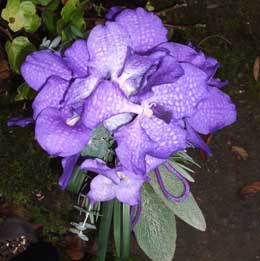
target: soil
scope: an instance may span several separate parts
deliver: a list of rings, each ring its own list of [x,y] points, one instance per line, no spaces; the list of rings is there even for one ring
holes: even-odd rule
[[[212,157],[204,160],[199,157],[199,153],[192,153],[202,168],[196,170],[194,177],[196,182],[191,185],[191,189],[205,216],[207,223],[207,232],[200,232],[178,220],[177,226],[178,235],[175,261],[251,261],[260,259],[260,193],[253,193],[246,197],[242,197],[240,190],[245,185],[255,181],[260,181],[260,103],[259,99],[260,81],[256,82],[253,77],[252,69],[256,56],[260,55],[260,4],[258,0],[243,1],[227,0],[211,0],[207,1],[185,1],[189,4],[187,8],[180,8],[165,14],[168,25],[180,25],[184,27],[175,29],[172,35],[172,26],[169,26],[171,39],[178,42],[191,42],[207,54],[216,57],[222,65],[218,75],[231,83],[224,89],[232,98],[237,107],[238,118],[236,123],[214,134],[210,144],[214,153]],[[34,217],[41,222],[46,216],[51,220],[50,211],[57,221],[54,225],[46,224],[47,229],[46,233],[53,232],[61,233],[62,229],[58,229],[71,220],[69,214],[71,210],[73,201],[70,195],[62,192],[58,192],[56,182],[61,170],[57,167],[60,163],[47,157],[33,139],[33,128],[25,129],[15,128],[11,130],[4,125],[7,119],[14,116],[26,116],[30,113],[29,108],[31,103],[21,102],[14,103],[15,90],[13,88],[20,79],[13,78],[8,82],[0,82],[1,113],[0,118],[1,129],[0,134],[0,165],[1,172],[0,191],[16,202],[23,203],[35,210]],[[173,1],[149,1],[159,10],[171,6]],[[46,195],[46,199],[41,203],[31,197],[33,190],[40,190]],[[232,146],[239,146],[248,152],[248,158],[244,159],[232,150]],[[143,5],[143,1],[135,1],[128,5]],[[119,1],[127,5],[127,1]]]

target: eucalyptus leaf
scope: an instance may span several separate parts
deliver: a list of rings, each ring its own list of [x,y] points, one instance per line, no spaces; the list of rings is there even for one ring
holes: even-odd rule
[[[135,227],[134,231],[139,245],[149,258],[153,260],[168,261],[172,260],[174,255],[176,244],[177,233],[176,232],[176,226],[174,213],[167,207],[154,191],[152,187],[148,184],[144,184],[142,192],[142,212],[139,220]]]
[[[158,183],[154,172],[151,172],[150,175],[151,181],[150,183],[153,188],[155,192],[163,201],[168,208],[177,216],[188,224],[202,231],[206,231],[206,224],[205,219],[199,207],[191,193],[184,201],[179,203],[175,203],[167,199],[163,194]],[[184,187],[182,183],[174,174],[170,172],[162,165],[159,169],[165,186],[169,192],[175,196],[180,196],[183,192]]]
[[[54,38],[51,42],[49,46],[50,49],[57,48],[61,42],[61,38],[62,37],[58,36]]]
[[[36,14],[36,9],[34,4],[30,1],[26,1],[20,2],[20,0],[8,0],[6,7],[2,12],[1,14],[2,18],[8,22],[8,25],[11,30],[15,32],[19,31],[23,28],[28,32],[35,32],[38,28],[40,25],[41,21],[40,17]]]
[[[14,38],[12,42],[8,41],[6,42],[5,49],[8,56],[9,63],[12,69],[13,70],[17,73],[19,73],[19,70],[22,63],[27,55],[35,50],[35,48],[32,44],[28,39],[28,38],[23,36],[19,36],[19,37]]]

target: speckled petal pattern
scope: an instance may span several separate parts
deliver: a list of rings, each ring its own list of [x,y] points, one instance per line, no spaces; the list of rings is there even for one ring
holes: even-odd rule
[[[153,143],[154,150],[149,151],[149,155],[160,158],[167,158],[173,153],[179,150],[183,150],[186,146],[186,131],[178,126],[171,123],[167,124],[162,120],[155,117],[150,118],[152,119],[146,118],[142,118],[141,125],[145,132],[154,144]]]
[[[73,72],[74,77],[83,77],[87,75],[88,71],[88,66],[89,56],[87,46],[87,41],[85,40],[79,39],[81,40],[77,40],[68,48],[67,48],[64,54],[64,59],[68,66]]]
[[[75,103],[81,102],[87,98],[97,86],[100,79],[94,75],[89,75],[88,77],[84,78],[80,78],[76,79],[71,83],[70,87],[66,93],[65,98],[64,96],[64,101],[67,106],[70,105],[77,104]]]
[[[217,89],[212,87],[210,90],[210,94],[208,98],[202,101],[198,104],[197,109],[195,113],[192,117],[187,119],[189,123],[193,128],[193,129],[202,134],[207,134],[212,133],[222,128],[235,122],[236,120],[236,112],[235,105],[231,101],[228,95]]]
[[[48,107],[52,107],[59,108],[64,98],[64,95],[69,85],[69,82],[57,76],[53,76],[49,78],[44,86],[38,94],[34,100],[32,107],[34,111],[34,119],[36,119],[40,112],[44,109]]]
[[[121,164],[127,169],[137,174],[144,175],[146,172],[146,168],[145,157],[148,152],[153,149],[153,144],[151,144],[151,141],[140,126],[139,117],[137,117],[133,122],[127,125],[122,127],[116,132],[114,136],[116,140],[118,145],[116,149],[116,152]]]
[[[104,76],[109,75],[113,75],[117,76],[122,68],[124,64],[125,59],[127,55],[128,47],[130,44],[130,40],[128,35],[123,28],[119,25],[113,22],[108,22],[104,25],[97,25],[91,32],[87,41],[87,44],[90,57],[90,66],[93,67],[100,72],[100,74]]]
[[[84,126],[81,122],[77,122],[74,126],[70,126],[66,124],[66,120],[59,110],[54,108],[48,107],[40,113],[37,119],[36,124],[35,132],[36,138],[39,143],[43,149],[47,151],[51,155],[66,157],[79,153],[89,141],[91,135],[91,131]]]
[[[116,23],[120,24],[128,33],[131,39],[132,44],[131,47],[137,52],[145,52],[158,45],[164,42],[167,42],[167,31],[163,25],[163,24],[159,17],[152,13],[147,11],[142,8],[138,8],[134,10],[128,9],[124,10],[117,15],[115,19]]]
[[[49,50],[44,50],[35,52],[27,56],[25,61],[21,67],[21,73],[27,83],[35,90],[39,90],[45,83],[50,76],[59,76],[66,80],[70,80],[72,76],[72,72],[70,70],[66,65],[59,54],[54,53]]]
[[[92,95],[88,97],[85,103],[84,111],[83,116],[83,121],[86,126],[90,128],[94,128],[105,120],[115,115],[127,112],[134,112],[142,109],[137,105],[130,102],[118,86],[118,85],[108,81],[102,81],[99,85],[92,94]]]
[[[193,65],[186,63],[181,64],[185,74],[173,83],[163,85],[155,86],[152,89],[154,93],[154,97],[151,97],[151,101],[155,102],[173,112],[173,118],[178,119],[192,115],[199,101],[204,98],[208,95],[207,81],[207,75],[202,71]]]

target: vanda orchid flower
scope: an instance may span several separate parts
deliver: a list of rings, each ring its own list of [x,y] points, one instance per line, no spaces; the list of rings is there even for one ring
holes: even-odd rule
[[[98,25],[91,31],[87,40],[76,40],[63,54],[46,50],[35,52],[28,56],[21,69],[23,77],[30,86],[39,92],[33,103],[34,117],[36,124],[36,138],[41,146],[50,154],[64,157],[63,162],[64,173],[60,181],[61,186],[65,188],[82,149],[90,142],[92,130],[102,124],[110,131],[117,144],[116,151],[116,163],[114,168],[107,167],[105,162],[98,159],[86,159],[80,167],[98,173],[91,183],[91,188],[88,195],[92,203],[115,199],[136,207],[140,201],[141,187],[144,182],[149,182],[149,172],[154,170],[163,193],[168,199],[178,202],[185,199],[189,192],[188,183],[166,161],[173,153],[185,149],[188,143],[203,149],[210,155],[210,150],[198,134],[208,134],[233,123],[236,119],[236,110],[229,97],[219,89],[227,83],[213,77],[219,65],[216,60],[188,46],[167,41],[167,32],[158,16],[141,8],[133,10],[128,9],[112,8],[106,17],[108,21],[103,25]],[[182,181],[185,188],[183,195],[179,198],[174,197],[167,192],[157,167],[163,164]]]

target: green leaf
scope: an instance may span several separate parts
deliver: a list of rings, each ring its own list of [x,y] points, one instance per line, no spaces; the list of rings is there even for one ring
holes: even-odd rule
[[[69,22],[71,18],[71,16],[76,9],[77,9],[77,5],[79,5],[79,0],[68,0],[65,5],[62,9],[61,11],[61,15],[65,22]]]
[[[81,37],[79,38],[84,38],[84,35],[76,26],[72,25],[70,26],[71,32],[77,37],[75,38]]]
[[[116,251],[116,255],[119,259],[121,256],[121,209],[122,203],[115,199],[114,202],[113,223],[113,232],[115,244]]]
[[[42,18],[43,22],[46,26],[49,32],[54,33],[52,34],[56,34],[56,28],[57,18],[56,18],[54,13],[50,11],[46,11],[42,13]]]
[[[157,195],[149,184],[144,184],[142,192],[142,212],[139,220],[135,227],[134,231],[139,245],[150,259],[154,260],[167,261],[172,260],[175,251],[177,234],[176,231],[176,226],[174,213],[169,209]]]
[[[84,33],[86,25],[84,18],[85,11],[85,7],[88,1],[87,0],[82,2],[79,1],[81,0],[68,0],[63,8],[62,7],[61,14],[62,18],[58,21],[57,28],[58,33],[62,36],[62,40],[65,41],[71,40],[78,37],[84,37]]]
[[[88,172],[81,170],[79,166],[78,165],[75,169],[73,174],[68,184],[67,189],[69,191],[78,194],[87,175],[87,173]]]
[[[155,192],[162,200],[169,209],[177,216],[188,224],[198,229],[198,230],[205,231],[206,227],[206,223],[203,215],[198,205],[195,200],[191,193],[184,201],[179,203],[175,203],[167,199],[163,194],[158,183],[154,172],[151,172],[150,175],[151,181],[150,183],[153,188]],[[159,169],[165,186],[170,193],[177,196],[182,194],[184,188],[182,183],[174,174],[170,172],[162,165]]]
[[[108,243],[110,229],[112,220],[113,208],[114,200],[102,203],[103,210],[102,213],[101,221],[99,230],[98,239],[98,252],[97,250],[98,260],[101,261],[105,261]]]
[[[20,2],[20,0],[8,0],[6,7],[2,12],[1,14],[2,18],[8,22],[8,25],[12,31],[16,32],[22,29],[23,28],[28,32],[35,32],[38,28],[40,25],[41,21],[40,17],[36,14],[36,9],[34,4],[30,1],[26,1]]]
[[[32,44],[28,39],[29,38],[22,36],[21,36],[14,38],[12,42],[8,41],[6,42],[5,49],[8,56],[9,63],[12,69],[13,70],[17,73],[19,74],[20,65],[21,65],[27,55],[35,50],[35,48]]]
[[[151,12],[155,10],[155,9],[151,2],[149,1],[148,1],[145,6],[145,8],[146,10]]]
[[[17,90],[17,94],[15,98],[15,101],[29,100],[34,98],[35,94],[35,91],[29,87],[29,84],[28,86],[25,82],[23,83],[19,86]]]
[[[46,6],[52,2],[52,0],[31,0],[34,4],[39,5]]]
[[[48,10],[53,11],[53,12],[57,10],[60,4],[60,1],[58,0],[52,0],[50,4],[48,6]]]

